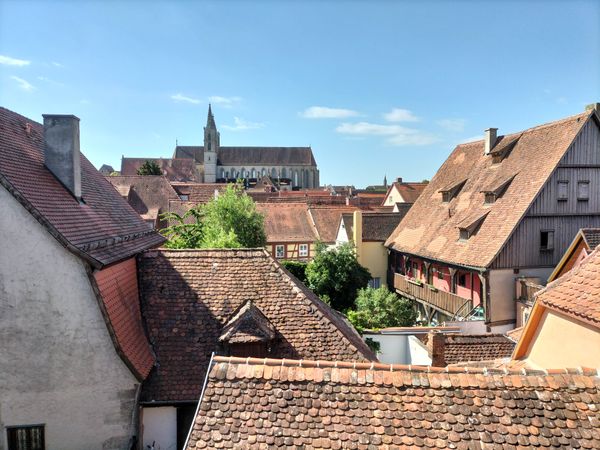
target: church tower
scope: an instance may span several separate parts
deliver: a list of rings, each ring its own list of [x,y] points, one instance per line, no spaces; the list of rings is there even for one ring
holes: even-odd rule
[[[209,104],[208,114],[206,127],[204,127],[204,183],[216,183],[217,165],[217,157],[220,144],[220,136],[217,130],[213,114],[212,115],[211,105]]]

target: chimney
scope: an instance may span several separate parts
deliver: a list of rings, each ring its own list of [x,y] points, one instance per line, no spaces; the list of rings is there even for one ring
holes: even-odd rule
[[[71,193],[75,197],[79,200],[81,196],[80,140],[79,131],[79,118],[72,115],[64,115],[44,114],[44,153],[45,165],[53,174]]]
[[[594,111],[597,112],[595,113],[600,114],[600,103],[596,103],[598,102],[587,105],[586,106],[585,110],[588,111],[596,110]]]
[[[427,349],[432,361],[431,364],[434,367],[445,367],[446,365],[444,352],[445,342],[445,338],[444,334],[437,330],[431,330],[428,334]]]
[[[403,181],[402,177],[397,177],[396,182],[398,183],[402,183]]]
[[[496,142],[497,136],[497,128],[490,128],[485,130],[485,134],[484,143],[485,147],[484,152],[485,155],[489,155],[494,146]]]

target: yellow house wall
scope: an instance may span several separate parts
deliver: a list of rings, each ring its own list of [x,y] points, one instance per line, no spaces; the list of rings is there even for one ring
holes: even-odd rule
[[[359,253],[359,263],[370,271],[372,278],[380,278],[381,285],[385,284],[387,273],[387,262],[388,258],[387,251],[382,242],[363,242],[361,250]]]
[[[534,366],[550,369],[585,367],[600,367],[600,330],[594,328],[575,321],[569,317],[553,311],[545,309],[531,343],[527,354],[524,359]]]

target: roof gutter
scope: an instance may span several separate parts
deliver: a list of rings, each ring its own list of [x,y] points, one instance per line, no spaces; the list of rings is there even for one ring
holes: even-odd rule
[[[201,393],[190,429],[188,432],[183,449],[187,449],[188,445],[194,425],[195,421],[200,409],[204,395],[206,386],[208,381],[209,375],[213,365],[213,360],[216,353],[212,352],[205,378],[202,388]]]

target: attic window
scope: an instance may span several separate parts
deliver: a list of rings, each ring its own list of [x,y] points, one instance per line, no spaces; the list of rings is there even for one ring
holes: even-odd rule
[[[501,198],[504,193],[516,175],[513,175],[508,178],[500,182],[495,184],[491,189],[481,191],[484,195],[484,204],[493,204],[497,199]]]
[[[467,180],[465,179],[446,188],[439,191],[438,192],[442,193],[442,202],[447,203],[457,196],[460,191],[466,182]]]
[[[540,232],[540,250],[543,251],[552,251],[554,248],[554,230],[544,230]]]
[[[471,237],[476,234],[488,213],[486,213],[480,216],[473,217],[469,217],[464,220],[458,225],[459,231],[459,240],[464,241],[468,240]]]
[[[189,196],[186,194],[182,194],[181,193],[180,198],[183,201],[187,201],[189,200]]]

